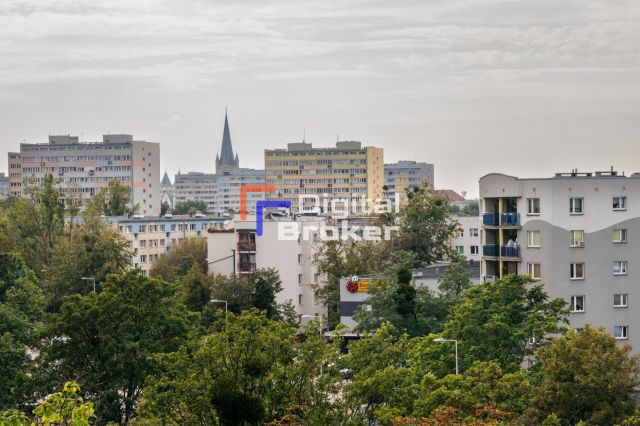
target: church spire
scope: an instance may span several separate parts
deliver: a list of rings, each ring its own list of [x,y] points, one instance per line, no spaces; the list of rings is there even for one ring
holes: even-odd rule
[[[216,157],[216,173],[218,173],[230,169],[235,169],[239,167],[239,160],[237,154],[234,156],[230,133],[228,119],[227,109],[225,106],[225,118],[222,145],[220,155]]]

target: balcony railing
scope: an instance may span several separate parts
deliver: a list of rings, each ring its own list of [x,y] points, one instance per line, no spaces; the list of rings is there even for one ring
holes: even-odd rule
[[[502,213],[501,216],[501,225],[504,226],[519,226],[520,224],[520,214],[516,212],[511,212],[509,213]]]
[[[483,256],[488,257],[499,257],[520,258],[520,245],[510,246],[502,246],[494,244],[488,244],[483,246]]]
[[[256,244],[255,242],[247,241],[241,241],[237,243],[237,248],[239,252],[243,252],[256,251]]]
[[[483,225],[492,226],[497,226],[499,222],[499,215],[496,213],[484,213],[483,216]]]

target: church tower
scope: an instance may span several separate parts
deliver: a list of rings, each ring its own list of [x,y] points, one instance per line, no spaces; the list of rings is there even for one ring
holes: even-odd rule
[[[226,107],[225,110],[225,118],[222,145],[220,153],[216,155],[216,174],[224,174],[225,171],[231,170],[239,168],[239,159],[237,153],[234,155],[231,140]]]

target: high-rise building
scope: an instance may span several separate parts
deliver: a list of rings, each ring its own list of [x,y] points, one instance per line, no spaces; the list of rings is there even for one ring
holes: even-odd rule
[[[26,183],[38,184],[42,183],[46,174],[52,174],[60,183],[62,190],[66,193],[80,193],[83,198],[89,198],[102,188],[106,188],[111,180],[118,180],[132,189],[131,205],[139,204],[139,213],[146,215],[158,215],[160,211],[159,185],[160,149],[158,142],[134,141],[132,135],[122,134],[104,135],[102,142],[80,142],[77,136],[49,136],[49,143],[20,144],[20,153],[9,153],[10,189],[13,195],[21,195]]]
[[[640,174],[636,173],[628,177],[613,171],[589,173],[579,173],[575,170],[570,173],[558,173],[552,178],[522,179],[501,174],[489,174],[480,179],[480,207],[483,223],[481,235],[482,249],[481,273],[487,279],[513,274],[527,274],[543,283],[550,297],[561,297],[569,304],[571,311],[569,318],[572,327],[580,329],[586,324],[604,327],[618,339],[628,341],[638,351],[640,347],[640,317],[634,313],[636,304],[640,304],[640,288],[636,283],[640,269]]]
[[[382,199],[384,179],[383,160],[383,149],[374,147],[362,147],[361,142],[353,141],[337,142],[335,147],[321,148],[313,148],[311,143],[304,142],[298,143],[289,143],[286,149],[265,150],[265,184],[275,186],[276,191],[267,195],[267,199],[290,201],[293,209],[300,209],[299,196],[306,195],[305,208],[317,207],[314,197],[320,202],[340,199],[347,200],[350,205],[349,212],[363,214],[362,198],[365,198],[366,208],[371,209],[376,199]],[[324,214],[332,214],[330,204]],[[343,209],[344,205],[336,208]]]
[[[179,173],[175,176],[174,189],[174,202],[197,201],[203,201],[207,204],[209,212],[218,213],[237,212],[240,208],[240,186],[264,184],[264,170],[240,168],[238,155],[234,154],[231,139],[227,114],[225,113],[224,131],[220,153],[216,155],[216,173],[203,173],[199,172]],[[255,208],[255,202],[264,198],[261,193],[247,193],[247,207],[249,212],[253,212]]]
[[[385,193],[385,198],[391,199],[395,199],[396,194],[399,194],[401,203],[406,203],[407,199],[406,194],[407,190],[415,187],[420,188],[434,189],[434,165],[428,163],[412,161],[399,161],[398,163],[384,164],[384,184],[386,188]]]

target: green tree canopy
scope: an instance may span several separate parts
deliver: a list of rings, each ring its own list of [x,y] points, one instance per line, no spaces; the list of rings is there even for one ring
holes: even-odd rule
[[[201,200],[190,200],[186,201],[176,202],[172,211],[173,214],[188,214],[192,215],[197,212],[204,213],[208,213],[208,207],[206,202]]]
[[[200,237],[185,238],[176,245],[172,246],[170,251],[166,253],[152,265],[150,272],[150,276],[161,278],[165,280],[173,282],[178,280],[187,275],[190,269],[195,266],[204,274],[208,273],[207,252],[207,243],[206,238]]]

